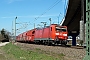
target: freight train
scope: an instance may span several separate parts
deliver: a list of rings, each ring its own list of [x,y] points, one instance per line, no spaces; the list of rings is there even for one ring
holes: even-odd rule
[[[37,43],[41,44],[41,43],[49,45],[54,44],[62,44],[66,45],[67,44],[67,40],[68,36],[66,35],[68,35],[67,28],[66,26],[60,26],[56,24],[52,24],[49,26],[47,26],[43,28],[36,28],[25,32],[20,34],[16,37],[16,41],[22,41],[20,42],[24,41],[25,43],[25,41]]]

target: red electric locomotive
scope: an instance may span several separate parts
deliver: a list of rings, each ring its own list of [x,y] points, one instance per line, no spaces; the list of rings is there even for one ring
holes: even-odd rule
[[[35,35],[34,41],[36,42],[48,44],[57,44],[55,43],[60,44],[65,44],[66,46],[67,42],[67,37],[68,39],[67,33],[68,35],[67,31],[67,27],[65,26],[60,26],[56,24],[53,24],[49,26],[44,28],[38,29],[36,29],[35,34]]]

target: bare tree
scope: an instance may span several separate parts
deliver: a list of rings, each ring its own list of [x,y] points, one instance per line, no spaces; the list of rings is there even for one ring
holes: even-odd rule
[[[11,33],[4,29],[3,28],[0,32],[1,32],[0,37],[0,41],[9,41],[11,34]]]

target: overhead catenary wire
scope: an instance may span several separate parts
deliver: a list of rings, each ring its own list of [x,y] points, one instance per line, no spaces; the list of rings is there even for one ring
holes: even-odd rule
[[[38,19],[49,11],[62,1],[63,0],[56,0],[48,9],[39,16],[35,18],[36,19],[32,21],[36,22],[34,21]],[[31,24],[32,24],[32,23],[31,22]]]
[[[65,0],[64,9],[64,17],[67,12],[68,4],[69,4],[69,0]]]
[[[63,0],[56,0],[48,9],[39,16],[35,18],[36,19],[32,21],[36,22],[34,21],[40,18],[42,16],[53,8]],[[32,22],[31,24],[33,25]],[[60,14],[59,13],[59,15],[60,15]]]
[[[65,19],[65,17],[67,12],[69,1],[70,0],[65,0],[64,9],[64,15],[62,21],[61,20],[60,25],[62,25]]]
[[[38,19],[46,13],[53,8],[59,3],[61,3],[59,2],[63,0],[56,0],[48,9],[39,16],[34,19],[37,20]]]

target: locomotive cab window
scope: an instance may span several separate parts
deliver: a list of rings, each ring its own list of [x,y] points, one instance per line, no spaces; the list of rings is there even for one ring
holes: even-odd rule
[[[66,32],[66,28],[64,28],[56,27],[56,32]]]

